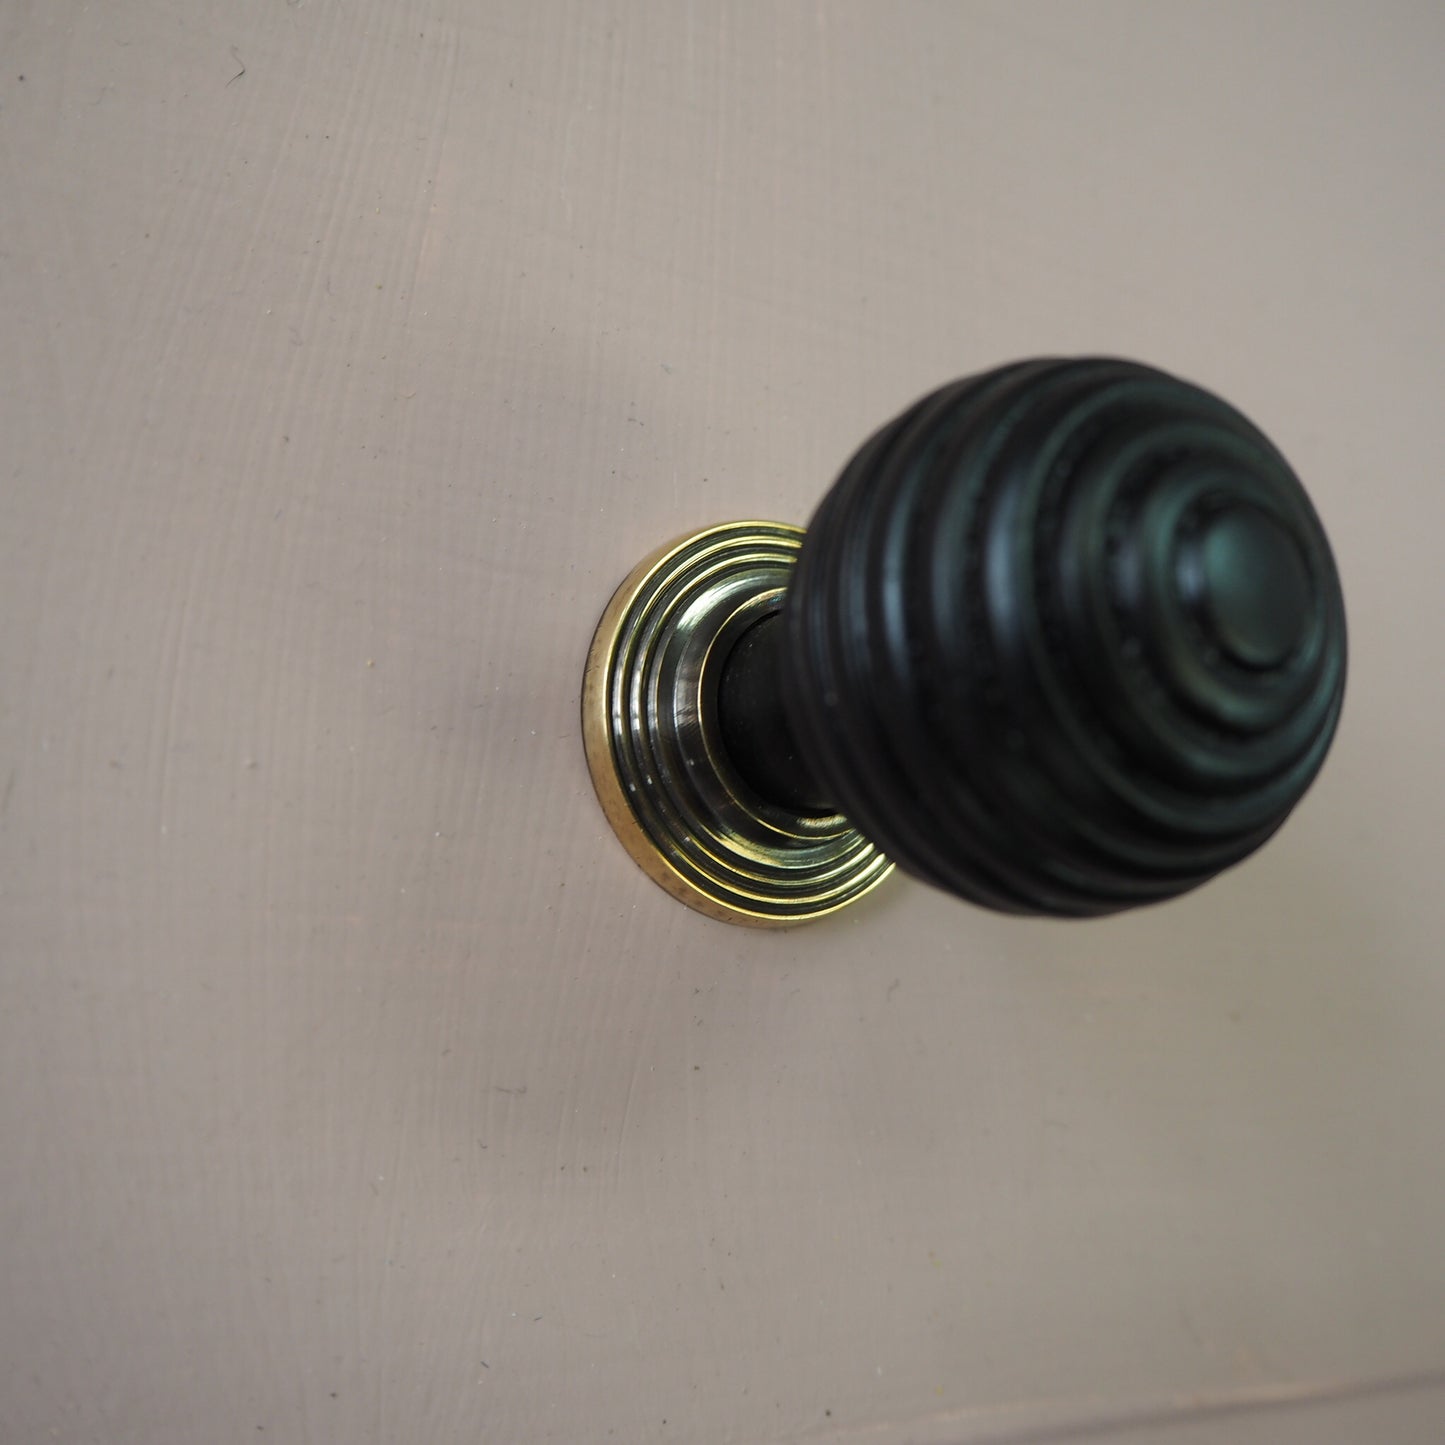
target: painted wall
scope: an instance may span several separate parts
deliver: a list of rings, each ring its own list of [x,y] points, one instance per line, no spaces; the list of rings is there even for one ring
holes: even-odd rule
[[[28,1442],[899,1441],[1440,1439],[1445,1432],[1445,939],[1440,430],[1445,12],[1429,5],[574,3],[360,0],[3,0],[0,37],[0,1440]],[[947,378],[1035,352],[1137,355],[1222,391],[1271,432],[1305,478],[1334,537],[1352,615],[1353,679],[1341,738],[1316,790],[1255,864],[1161,910],[1084,927],[998,919],[902,882],[848,916],[783,936],[738,932],[687,913],[639,874],[607,830],[584,769],[576,706],[589,633],[615,582],[664,537],[735,515],[802,521],[857,441],[919,392]]]

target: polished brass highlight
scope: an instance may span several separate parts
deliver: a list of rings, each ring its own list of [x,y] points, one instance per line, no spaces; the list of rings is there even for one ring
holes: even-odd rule
[[[887,859],[840,816],[803,817],[759,798],[733,769],[721,744],[716,703],[719,674],[732,647],[747,628],[780,608],[804,533],[786,524],[749,521],[708,528],[667,545],[641,563],[619,587],[599,622],[589,653],[582,696],[583,734],[591,776],[605,814],[631,856],[653,880],[690,907],[721,921],[760,927],[783,927],[820,917],[862,897],[893,871]]]

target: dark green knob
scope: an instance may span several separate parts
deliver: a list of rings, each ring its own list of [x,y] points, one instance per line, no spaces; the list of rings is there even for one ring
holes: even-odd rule
[[[1339,721],[1346,669],[1346,628],[1340,586],[1327,538],[1302,486],[1278,450],[1239,412],[1205,390],[1134,362],[1090,359],[1029,361],[962,381],[927,396],[867,441],[813,517],[780,618],[758,626],[726,670],[719,706],[730,753],[758,791],[807,813],[837,809],[906,871],[969,900],[1009,912],[1072,916],[1104,914],[1178,895],[1246,857],[1279,827],[1318,773]]]

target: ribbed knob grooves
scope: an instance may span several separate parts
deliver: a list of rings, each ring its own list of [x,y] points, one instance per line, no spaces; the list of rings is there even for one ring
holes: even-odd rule
[[[818,780],[854,824],[907,871],[975,902],[1011,912],[1075,916],[1107,913],[1183,893],[1252,852],[1279,826],[1318,772],[1337,725],[1345,679],[1346,639],[1342,597],[1328,542],[1305,492],[1278,450],[1239,413],[1206,391],[1136,363],[1092,359],[1026,362],[953,384],[923,399],[861,447],[812,520],[784,609],[783,697],[791,729]]]

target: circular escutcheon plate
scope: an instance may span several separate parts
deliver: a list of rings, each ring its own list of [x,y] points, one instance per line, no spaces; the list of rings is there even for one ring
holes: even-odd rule
[[[597,626],[588,657],[582,696],[583,735],[592,780],[606,816],[630,854],[646,873],[676,898],[717,920],[754,926],[783,928],[835,911],[872,890],[893,870],[888,860],[841,816],[802,816],[771,804],[752,791],[730,764],[719,739],[717,681],[731,648],[748,628],[780,608],[804,534],[788,524],[747,521],[707,528],[670,543],[643,561],[618,588]]]

